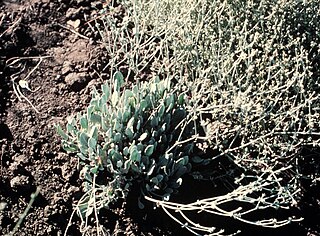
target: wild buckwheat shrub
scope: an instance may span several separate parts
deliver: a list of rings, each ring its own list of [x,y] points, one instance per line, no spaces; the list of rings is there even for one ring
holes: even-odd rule
[[[81,171],[80,176],[84,181],[84,192],[96,191],[94,197],[99,204],[96,208],[106,207],[120,198],[125,198],[133,182],[140,186],[142,195],[151,195],[168,199],[172,193],[176,192],[182,182],[182,176],[191,171],[191,165],[193,146],[191,142],[195,133],[193,124],[189,122],[187,111],[188,101],[185,93],[181,91],[179,87],[171,88],[170,80],[161,81],[157,78],[149,82],[144,82],[134,86],[130,89],[119,89],[123,83],[123,75],[119,71],[115,75],[115,83],[111,86],[104,84],[100,93],[93,89],[92,99],[86,111],[79,113],[75,116],[69,118],[65,131],[58,125],[57,130],[62,138],[62,145],[65,150],[71,153],[76,153],[80,160]],[[86,201],[83,205],[83,211],[91,213],[94,206],[88,206],[90,200]]]

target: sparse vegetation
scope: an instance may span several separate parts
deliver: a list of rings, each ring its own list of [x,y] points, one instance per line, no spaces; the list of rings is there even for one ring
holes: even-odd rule
[[[250,1],[146,1],[122,1],[119,7],[107,7],[101,20],[95,25],[110,56],[108,67],[111,73],[125,67],[126,81],[133,81],[133,90],[114,90],[112,97],[116,102],[109,101],[109,86],[102,87],[103,95],[97,99],[95,93],[87,114],[69,122],[68,132],[77,140],[77,144],[64,142],[64,147],[77,150],[82,160],[96,161],[92,166],[84,165],[85,174],[91,170],[89,180],[92,184],[97,169],[104,167],[112,176],[108,184],[118,183],[110,189],[120,188],[121,196],[127,190],[126,183],[138,176],[144,176],[142,188],[146,188],[149,194],[157,190],[168,190],[171,173],[163,170],[173,160],[182,164],[175,171],[179,173],[172,182],[176,185],[184,173],[192,173],[192,167],[187,160],[196,157],[199,163],[204,161],[192,152],[179,151],[169,157],[167,150],[188,148],[191,144],[204,151],[213,150],[216,155],[205,157],[205,163],[217,162],[219,158],[227,159],[236,164],[241,171],[241,175],[233,178],[234,189],[227,194],[184,205],[167,202],[163,194],[145,197],[167,210],[174,210],[181,213],[192,210],[203,211],[234,218],[244,222],[266,227],[279,227],[299,219],[292,218],[282,220],[266,219],[249,220],[245,217],[255,211],[268,208],[291,208],[296,206],[300,198],[301,178],[308,178],[315,184],[319,178],[316,173],[304,177],[299,168],[303,161],[302,148],[314,148],[319,146],[319,84],[319,61],[320,25],[318,1],[280,1],[266,0],[258,2]],[[179,88],[177,96],[163,90],[146,104],[146,97],[156,85],[151,76],[162,77]],[[177,111],[176,104],[162,109],[160,104],[173,96],[179,98],[179,93],[189,95],[190,106]],[[213,232],[213,227],[203,227],[187,219],[187,225],[168,212],[170,216],[186,228],[195,233],[200,232],[215,235],[223,232]],[[104,128],[89,129],[84,139],[80,129],[72,128],[82,122],[82,129],[87,129],[89,120],[97,117],[89,115],[97,109],[98,113],[98,127],[108,126]],[[252,208],[245,210],[239,208],[229,211],[224,210],[219,205],[226,202],[240,202],[252,204]],[[123,117],[123,107],[128,106],[128,94],[135,94],[141,89],[140,95],[132,96],[136,113],[129,109],[128,116],[121,118],[118,126],[116,113]],[[181,130],[181,125],[192,120],[195,124],[184,140],[182,133],[176,138],[175,130]],[[173,123],[165,118],[166,114],[174,117],[175,110],[184,115]],[[165,147],[158,149],[163,132],[166,138]],[[93,154],[82,148],[93,143]],[[146,156],[146,149],[158,151]],[[182,122],[188,114],[192,114],[192,119]],[[103,104],[111,104],[111,109],[102,108]],[[114,173],[126,174],[125,180]],[[192,144],[183,142],[192,136]],[[143,131],[134,128],[138,122]],[[70,140],[70,136],[61,134],[65,140]],[[152,81],[148,83],[140,83],[141,79]],[[204,178],[203,174],[197,173],[197,178]],[[157,116],[157,126],[152,124]],[[99,135],[103,140],[98,143]],[[140,106],[147,106],[144,111]]]
[[[24,1],[0,3],[0,73],[2,81],[0,85],[0,157],[1,161],[0,200],[0,232],[5,235],[54,235],[79,235],[144,235],[146,229],[148,235],[164,235],[170,222],[174,225],[169,234],[178,234],[176,224],[181,225],[181,232],[199,235],[232,235],[252,228],[273,234],[275,228],[289,228],[300,227],[308,235],[320,233],[319,215],[320,161],[320,107],[320,4],[318,0],[160,0],[54,1]],[[149,222],[152,217],[161,219],[160,226]]]

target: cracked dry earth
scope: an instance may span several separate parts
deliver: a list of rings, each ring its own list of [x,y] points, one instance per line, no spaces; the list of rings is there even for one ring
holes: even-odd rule
[[[103,69],[107,59],[100,44],[91,39],[95,34],[85,25],[88,21],[95,18],[104,1],[76,0],[5,0],[0,2],[0,154],[1,160],[0,199],[0,235],[11,233],[20,215],[26,208],[32,194],[39,188],[39,192],[32,206],[15,235],[63,235],[65,231],[75,203],[82,195],[77,166],[77,158],[66,154],[60,147],[59,139],[53,126],[58,123],[63,123],[67,116],[85,108],[90,99],[91,86],[100,86],[103,82]],[[187,235],[186,231],[182,229],[166,215],[150,207],[143,211],[137,208],[137,194],[133,191],[126,202],[120,203],[111,210],[101,210],[100,220],[111,235]],[[316,217],[320,218],[319,210],[311,212],[306,225],[292,226],[277,231],[259,230],[245,226],[243,235],[284,235],[291,231],[298,235],[319,235]],[[22,93],[31,103],[14,91],[19,80],[28,80],[31,91],[21,88]],[[76,217],[65,235],[81,235],[79,228],[80,221]],[[229,221],[220,220],[219,222],[230,228]],[[94,227],[87,234],[95,235]],[[187,194],[188,186],[180,192]],[[312,209],[314,205],[307,208]]]

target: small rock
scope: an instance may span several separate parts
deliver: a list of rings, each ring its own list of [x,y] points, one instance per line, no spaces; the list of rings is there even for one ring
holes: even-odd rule
[[[70,165],[69,163],[65,163],[62,167],[61,169],[62,175],[62,176],[65,180],[69,180],[72,174],[72,169],[71,171]]]
[[[69,73],[65,78],[65,80],[66,84],[70,86],[71,90],[77,92],[81,91],[84,87],[85,88],[88,83],[89,80],[85,73]]]
[[[19,164],[17,165],[24,164],[25,164],[29,162],[29,160],[27,156],[23,155],[18,155],[20,156],[15,156],[13,159],[15,163]]]
[[[78,15],[81,10],[81,8],[76,8],[78,9],[74,8],[69,8],[66,13],[66,17],[67,19],[74,18]]]
[[[11,178],[10,185],[13,189],[15,189],[21,187],[28,188],[31,186],[29,184],[30,180],[29,182],[29,177],[23,175],[21,176],[15,176],[12,180]]]
[[[73,20],[69,20],[68,19],[67,24],[75,29],[78,29],[80,25],[81,21],[78,19],[74,20],[73,22]]]
[[[72,63],[68,61],[65,61],[63,64],[61,71],[62,76],[63,75],[67,75],[66,74],[72,71]]]

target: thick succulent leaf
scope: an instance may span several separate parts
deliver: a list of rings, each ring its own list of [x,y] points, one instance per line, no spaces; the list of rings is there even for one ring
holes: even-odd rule
[[[145,111],[148,107],[148,102],[144,99],[143,98],[140,102],[140,109],[141,111]]]
[[[90,137],[97,139],[98,139],[98,128],[95,126],[93,126],[90,132]]]
[[[159,118],[156,116],[155,116],[151,118],[151,123],[150,123],[153,128],[157,127],[159,123]]]
[[[115,131],[120,132],[121,132],[122,128],[122,124],[116,119],[114,123],[114,126],[113,127]]]
[[[202,163],[204,161],[201,157],[197,156],[195,156],[191,158],[191,161],[198,164]]]
[[[126,109],[123,113],[122,118],[122,120],[124,123],[128,121],[131,116],[132,116],[129,110],[130,109]]]
[[[117,71],[114,75],[115,91],[120,91],[121,86],[124,84],[124,78],[123,74],[119,71]]]
[[[141,127],[142,120],[140,119],[138,119],[136,127],[136,131],[139,132]]]
[[[131,117],[127,124],[127,128],[131,129],[133,132],[133,130],[135,119],[134,117]]]
[[[84,153],[77,153],[77,156],[84,161],[88,158],[84,155],[82,154]]]
[[[88,128],[88,121],[86,117],[84,116],[80,118],[79,123],[80,121],[81,128],[87,130]]]
[[[152,177],[154,178],[151,178],[150,183],[151,181],[154,185],[158,185],[159,183],[158,178],[156,177]]]
[[[94,150],[96,149],[97,141],[95,138],[89,138],[88,142],[88,146]]]
[[[126,160],[124,164],[124,169],[127,173],[128,172],[131,166],[131,160]]]
[[[128,140],[132,140],[133,138],[133,134],[134,136],[133,130],[129,128],[128,127],[125,131],[126,136],[130,139]]]
[[[64,140],[68,140],[69,136],[64,132],[60,125],[57,125],[56,128],[57,132]]]
[[[178,97],[178,103],[179,105],[183,105],[185,101],[185,94],[180,94]]]
[[[89,147],[85,146],[80,145],[79,148],[81,153],[85,155],[89,154],[88,153],[88,148]]]
[[[109,99],[110,93],[110,88],[108,84],[106,83],[102,85],[102,89],[103,95],[102,95],[107,101]]]
[[[179,166],[181,167],[175,172],[175,176],[180,177],[186,173],[187,173],[187,167],[183,166]]]
[[[111,103],[114,107],[118,104],[119,98],[120,95],[118,91],[114,91],[112,94],[111,99]]]
[[[188,164],[189,160],[189,157],[188,156],[184,156],[184,157],[179,158],[177,162],[176,163],[184,166]]]
[[[134,151],[130,153],[130,159],[135,162],[140,162],[141,160],[141,153],[138,152],[138,150],[134,150]]]
[[[123,151],[123,155],[127,156],[129,153],[129,148],[128,147],[124,147]]]
[[[165,112],[165,108],[166,108],[164,104],[162,104],[159,109],[158,114],[159,117],[163,117],[163,116]]]
[[[63,149],[67,152],[72,153],[77,152],[79,150],[78,146],[77,146],[73,144],[62,144]]]
[[[186,117],[186,112],[184,108],[180,108],[176,109],[173,113],[172,118],[174,122],[175,120],[175,123],[178,123],[179,122]]]
[[[79,138],[80,144],[81,146],[88,147],[88,142],[89,136],[85,133],[81,133]]]
[[[114,142],[120,142],[122,139],[122,134],[118,132],[114,135],[113,141],[114,139]]]
[[[92,114],[90,118],[90,122],[94,123],[95,124],[101,124],[101,116],[97,114]]]
[[[150,145],[148,145],[144,151],[144,154],[149,157],[150,156],[151,156],[154,150],[154,145],[152,144]]]

